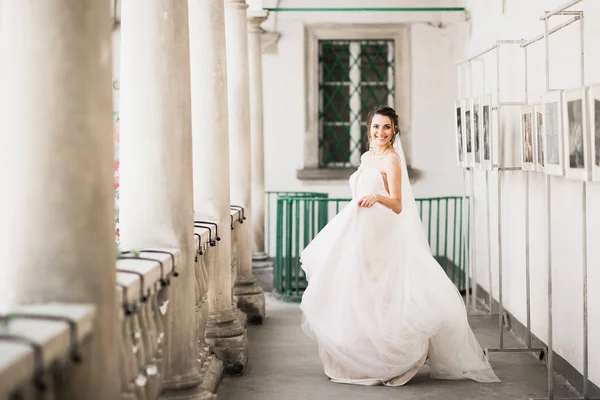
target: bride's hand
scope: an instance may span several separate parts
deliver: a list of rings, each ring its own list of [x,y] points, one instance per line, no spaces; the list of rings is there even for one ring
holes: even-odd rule
[[[359,199],[357,203],[359,207],[362,207],[369,208],[376,204],[378,202],[377,199],[376,195],[372,194],[368,194]]]

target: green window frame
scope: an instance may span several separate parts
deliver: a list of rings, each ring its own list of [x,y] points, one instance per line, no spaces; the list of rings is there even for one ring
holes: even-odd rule
[[[393,39],[357,39],[355,40],[318,40],[318,90],[319,168],[346,168],[359,166],[361,154],[367,150],[366,131],[367,116],[369,111],[378,105],[395,105],[395,44]]]

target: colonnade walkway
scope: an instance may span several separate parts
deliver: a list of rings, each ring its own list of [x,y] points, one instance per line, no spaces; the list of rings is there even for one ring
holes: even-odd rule
[[[266,299],[267,307],[267,317],[262,326],[248,326],[249,350],[249,363],[243,376],[225,376],[218,393],[219,400],[325,400],[342,399],[381,400],[385,399],[454,400],[510,400],[535,398],[547,398],[547,384],[546,365],[538,360],[536,355],[527,353],[495,353],[491,355],[491,362],[502,383],[494,384],[481,384],[471,381],[452,381],[430,380],[426,365],[413,380],[403,387],[364,387],[331,383],[324,374],[317,352],[317,345],[301,330],[301,312],[297,304],[282,303],[268,294]],[[493,347],[497,342],[497,316],[471,316],[470,322],[477,337],[483,347]],[[577,393],[559,376],[555,376],[556,384],[555,398],[578,398]],[[510,332],[505,337],[506,347],[522,346]]]

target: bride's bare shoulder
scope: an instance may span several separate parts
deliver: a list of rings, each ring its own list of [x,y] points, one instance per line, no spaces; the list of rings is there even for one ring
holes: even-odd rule
[[[384,158],[384,162],[387,164],[400,166],[401,165],[400,158],[398,154],[394,152],[395,153],[390,153],[386,154]]]

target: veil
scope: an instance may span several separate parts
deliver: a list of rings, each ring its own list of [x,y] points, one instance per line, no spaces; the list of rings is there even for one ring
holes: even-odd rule
[[[451,283],[453,290],[445,291],[445,301],[445,306],[449,306],[445,313],[452,316],[440,330],[429,342],[429,365],[432,376],[444,379],[456,379],[467,378],[482,382],[499,382],[470,327],[468,322],[466,309],[458,289]],[[412,243],[418,245],[431,254],[431,248],[416,203],[409,178],[404,152],[399,139],[394,145],[394,149],[400,158],[402,171],[402,211],[400,215],[403,219],[402,223],[404,231],[409,232]]]
[[[400,139],[398,138],[394,143],[393,147],[401,162],[401,172],[402,176],[401,181],[402,205],[402,211],[401,213],[404,223],[408,230],[414,233],[414,237],[422,247],[427,248],[428,251],[431,252],[417,205],[409,178],[405,155]]]

